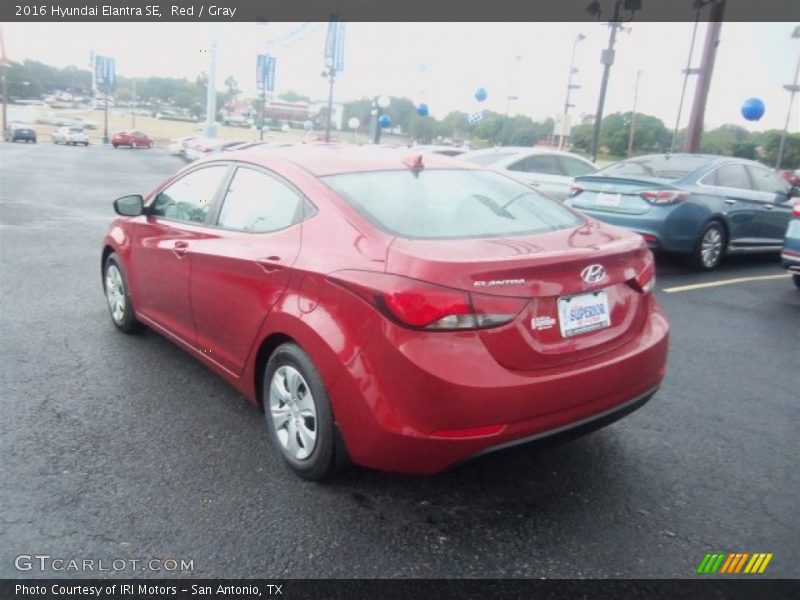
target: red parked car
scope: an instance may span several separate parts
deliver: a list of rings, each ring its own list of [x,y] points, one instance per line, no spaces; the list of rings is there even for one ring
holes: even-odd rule
[[[141,131],[121,131],[113,134],[111,138],[111,142],[114,148],[118,148],[120,146],[127,146],[133,148],[151,148],[153,144],[151,138]]]
[[[607,424],[644,404],[655,393],[665,373],[669,327],[653,295],[654,261],[641,236],[591,219],[544,197],[505,175],[442,156],[409,156],[407,150],[295,145],[272,152],[242,149],[190,164],[146,196],[127,196],[114,201],[117,214],[102,249],[103,284],[114,325],[126,333],[145,325],[166,336],[231,383],[253,403],[265,408],[267,434],[290,467],[301,477],[318,480],[349,460],[371,468],[430,475],[480,453],[572,430],[585,431]]]

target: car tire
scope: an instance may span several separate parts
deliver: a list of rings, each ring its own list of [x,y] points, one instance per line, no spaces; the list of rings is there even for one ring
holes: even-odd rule
[[[290,469],[298,476],[307,480],[319,480],[330,476],[338,470],[339,463],[336,459],[336,434],[332,411],[324,384],[315,366],[307,354],[295,343],[287,343],[278,347],[273,353],[267,363],[263,380],[263,391],[265,422],[271,445],[278,451]]]
[[[716,268],[724,257],[727,246],[727,236],[724,227],[719,221],[713,220],[706,224],[695,245],[695,248],[690,258],[690,262],[693,268],[702,271],[710,271]]]
[[[142,325],[136,318],[134,308],[130,298],[127,280],[121,262],[116,253],[112,252],[106,259],[103,270],[103,287],[113,324],[121,331],[125,333],[134,333],[142,329]]]
[[[800,274],[793,274],[793,281],[795,285],[799,290],[800,288]]]

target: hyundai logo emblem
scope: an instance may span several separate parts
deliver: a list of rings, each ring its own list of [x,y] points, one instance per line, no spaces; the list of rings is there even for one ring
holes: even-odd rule
[[[592,284],[602,281],[606,276],[606,270],[601,264],[593,264],[582,270],[581,275],[582,279],[587,283]]]

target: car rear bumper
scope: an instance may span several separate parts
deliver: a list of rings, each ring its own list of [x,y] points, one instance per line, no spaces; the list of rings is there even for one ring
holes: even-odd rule
[[[668,341],[668,324],[659,309],[655,309],[637,339],[602,355],[575,364],[533,372],[511,371],[497,364],[476,334],[421,335],[410,332],[396,336],[388,325],[382,335],[374,335],[329,391],[336,418],[353,462],[367,467],[411,474],[434,474],[473,456],[520,443],[603,425],[639,407],[653,395],[665,376]]]
[[[603,222],[630,230],[643,235],[649,247],[654,250],[660,250],[679,253],[691,253],[694,249],[702,219],[695,219],[687,220],[688,213],[679,205],[669,205],[665,206],[653,206],[648,212],[641,214],[618,213],[606,211],[597,211],[585,208],[574,207],[591,217]]]

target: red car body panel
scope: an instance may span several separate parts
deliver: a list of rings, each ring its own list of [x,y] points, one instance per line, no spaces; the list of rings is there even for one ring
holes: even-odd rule
[[[244,150],[194,163],[157,187],[145,200],[146,204],[175,178],[203,164],[234,161],[260,165],[290,182],[316,206],[316,213],[297,224],[275,233],[244,233],[144,216],[116,219],[105,241],[105,253],[113,250],[121,257],[137,318],[166,334],[228,381],[254,403],[260,403],[263,361],[275,344],[292,339],[308,353],[325,383],[338,427],[353,461],[366,467],[429,475],[488,449],[563,428],[606,413],[653,393],[665,375],[669,327],[654,297],[629,285],[641,270],[652,266],[652,256],[639,236],[589,219],[581,227],[529,236],[448,242],[400,239],[374,227],[318,177],[325,174],[404,168],[399,159],[403,152],[360,154],[344,149],[320,147],[270,152]],[[394,322],[337,282],[337,271],[390,273],[470,292],[528,299],[521,313],[511,323],[490,329],[463,331],[430,331],[409,329]],[[540,331],[531,326],[537,317],[556,317],[556,298],[593,289],[580,278],[581,269],[598,261],[606,266],[611,328],[564,339],[557,327]],[[426,157],[426,168],[478,168],[446,158]],[[524,283],[484,288],[481,282],[525,279]]]
[[[152,146],[152,140],[144,133],[136,131],[122,131],[112,134],[111,141],[112,145],[119,146],[133,146],[134,144],[139,147],[148,148]]]

